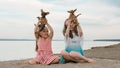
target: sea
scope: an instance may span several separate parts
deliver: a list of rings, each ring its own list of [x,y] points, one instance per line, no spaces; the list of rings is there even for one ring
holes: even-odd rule
[[[4,61],[15,60],[19,60],[24,59],[33,58],[37,55],[36,54],[35,48],[36,44],[35,40],[17,40],[13,39],[15,40],[0,40],[0,61]],[[84,40],[83,48],[84,50],[91,49],[92,47],[107,46],[114,44],[120,43],[120,41],[98,41],[88,40]],[[63,50],[65,47],[65,42],[62,40],[53,40],[52,43],[52,49],[54,54],[60,54],[61,50]]]

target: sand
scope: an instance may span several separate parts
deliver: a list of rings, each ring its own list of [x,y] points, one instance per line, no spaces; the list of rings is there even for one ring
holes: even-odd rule
[[[22,61],[25,61],[23,60],[19,60],[7,61],[0,61],[0,68],[120,68],[120,44],[115,44],[113,45],[101,47],[94,47],[91,49],[85,51],[85,54],[86,56],[91,58],[95,60],[97,62],[93,63],[73,63],[69,62],[71,63],[59,64],[45,65],[46,64],[42,65],[44,64],[37,64],[33,65],[27,64],[21,64]],[[24,59],[27,60],[29,59]]]

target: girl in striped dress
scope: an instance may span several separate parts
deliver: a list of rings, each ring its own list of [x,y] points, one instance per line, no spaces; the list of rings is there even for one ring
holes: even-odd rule
[[[47,23],[38,25],[34,26],[37,27],[39,26],[38,36],[36,36],[37,42],[37,51],[36,49],[37,53],[37,56],[32,60],[27,62],[27,63],[34,64],[40,63],[41,64],[52,64],[59,63],[59,57],[54,55],[52,51],[51,44],[53,43],[51,43],[53,35],[53,30],[51,26]]]

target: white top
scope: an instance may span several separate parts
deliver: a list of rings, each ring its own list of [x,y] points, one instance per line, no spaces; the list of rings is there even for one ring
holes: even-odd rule
[[[69,38],[65,38],[66,46],[66,47],[69,46],[81,46],[82,48],[83,44],[83,35],[81,38],[79,34],[79,36],[75,36],[74,32],[73,34],[73,38],[67,37]]]

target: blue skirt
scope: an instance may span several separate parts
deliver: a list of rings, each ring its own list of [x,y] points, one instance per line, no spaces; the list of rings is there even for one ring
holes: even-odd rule
[[[65,49],[66,52],[70,53],[72,51],[76,52],[82,55],[83,57],[84,55],[84,51],[80,45],[77,45],[73,46],[67,46]],[[63,57],[60,58],[60,63],[64,63],[65,61]]]

